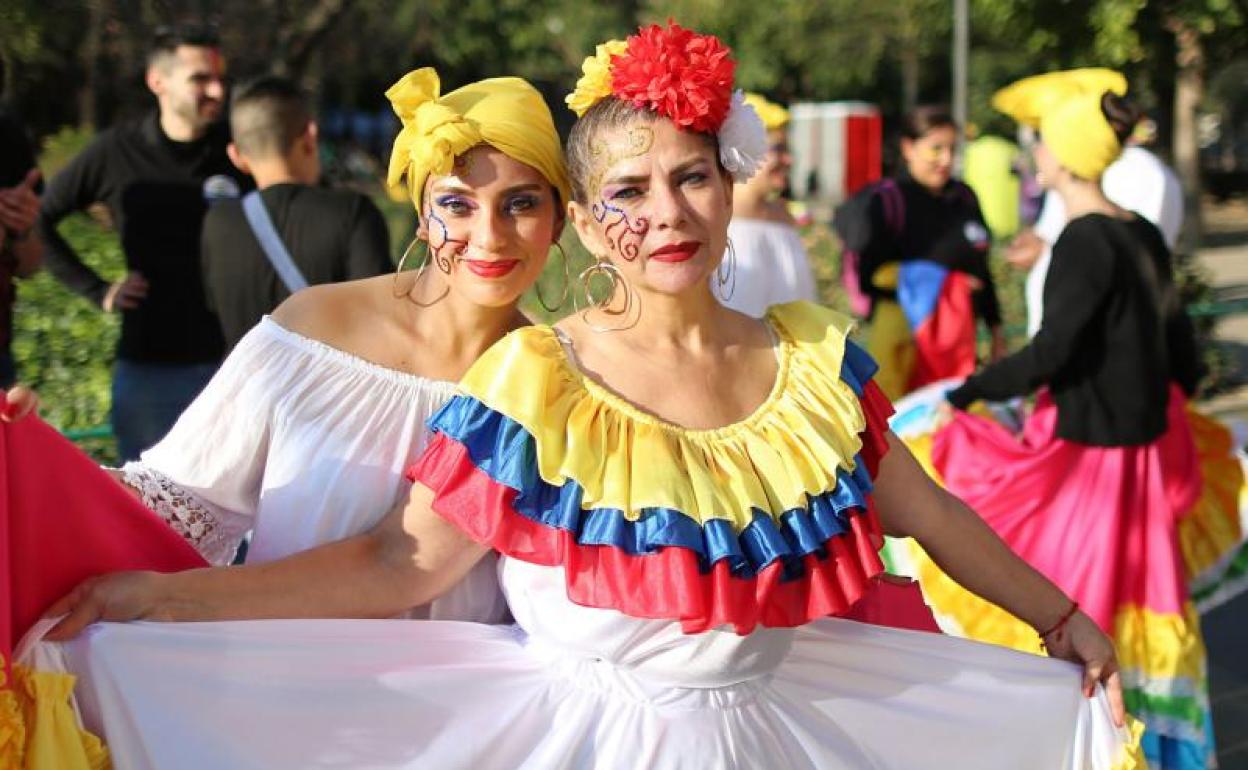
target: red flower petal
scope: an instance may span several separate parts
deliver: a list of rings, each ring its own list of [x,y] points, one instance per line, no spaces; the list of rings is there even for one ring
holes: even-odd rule
[[[695,131],[713,133],[718,130],[729,111],[735,67],[730,50],[714,36],[697,34],[670,21],[667,26],[649,25],[627,39],[627,51],[615,59],[612,68],[612,90],[617,97],[641,108],[651,109],[682,127]]]

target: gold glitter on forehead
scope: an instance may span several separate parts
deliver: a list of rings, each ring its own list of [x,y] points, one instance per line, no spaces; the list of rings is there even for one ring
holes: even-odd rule
[[[651,125],[641,125],[628,128],[625,142],[608,142],[601,140],[593,142],[590,147],[590,154],[593,161],[594,172],[591,177],[589,189],[594,195],[600,192],[602,179],[615,164],[623,160],[639,157],[649,152],[654,143],[654,131]]]

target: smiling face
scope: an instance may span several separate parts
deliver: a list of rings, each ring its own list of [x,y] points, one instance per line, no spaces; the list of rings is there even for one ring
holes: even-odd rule
[[[901,151],[908,170],[915,181],[932,191],[940,191],[951,180],[958,137],[956,128],[947,124],[931,128],[916,139],[902,138]]]
[[[586,201],[573,203],[569,209],[580,237],[592,253],[613,263],[630,285],[640,291],[675,295],[693,291],[709,291],[708,279],[722,261],[727,243],[727,228],[732,209],[732,180],[719,166],[716,144],[705,135],[680,130],[669,119],[642,116],[619,126],[605,127],[593,138],[600,164],[585,187]]]
[[[450,174],[429,178],[425,187],[418,237],[428,243],[430,267],[424,280],[439,283],[436,287],[414,288],[421,296],[438,297],[448,290],[474,304],[486,307],[500,307],[514,303],[539,277],[553,242],[558,238],[563,221],[552,185],[536,170],[496,149],[482,144],[458,157]]]
[[[157,58],[149,68],[147,75],[148,86],[158,98],[162,113],[172,114],[198,132],[221,117],[224,109],[225,91],[225,65],[220,50],[214,47],[193,45],[180,45],[171,52]]]

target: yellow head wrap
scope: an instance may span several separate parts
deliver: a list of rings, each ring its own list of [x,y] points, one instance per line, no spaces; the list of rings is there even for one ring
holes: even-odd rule
[[[750,92],[743,97],[746,103],[753,107],[768,131],[781,128],[787,125],[790,119],[789,111],[782,106],[768,100],[760,94]]]
[[[1043,116],[1071,96],[1082,93],[1093,93],[1099,96],[1108,90],[1120,96],[1127,92],[1127,81],[1123,75],[1112,70],[1101,68],[1085,68],[1051,72],[1022,79],[996,92],[992,98],[992,106],[1022,124],[1038,129]]]
[[[1040,122],[1041,140],[1063,166],[1078,177],[1088,180],[1098,180],[1121,153],[1123,146],[1103,113],[1101,105],[1103,93],[1083,93],[1069,97],[1045,113]]]
[[[564,204],[571,198],[561,144],[547,105],[537,90],[523,79],[512,77],[493,78],[471,83],[441,97],[439,75],[431,68],[422,68],[409,73],[387,90],[386,95],[404,126],[394,142],[387,179],[393,189],[406,179],[409,194],[419,210],[425,183],[429,176],[450,173],[456,157],[481,144],[488,144],[512,158],[537,170],[557,189]]]
[[[1020,80],[998,91],[992,98],[992,105],[1018,122],[1040,130],[1042,140],[1062,165],[1079,177],[1091,180],[1098,179],[1121,152],[1121,144],[1101,110],[1101,99],[1106,91],[1122,96],[1127,92],[1127,81],[1122,74],[1105,68],[1085,68],[1041,74]]]

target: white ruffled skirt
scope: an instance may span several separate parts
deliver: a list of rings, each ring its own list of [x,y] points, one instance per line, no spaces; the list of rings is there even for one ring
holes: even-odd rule
[[[531,639],[518,628],[445,621],[273,621],[170,624],[98,624],[60,650],[69,669],[79,676],[77,693],[85,724],[105,738],[118,769],[420,768],[489,770],[687,770],[711,768],[958,770],[1115,770],[1136,767],[1130,756],[1131,731],[1112,727],[1105,694],[1083,699],[1076,666],[963,640],[829,619],[797,630],[787,652],[771,671],[718,687],[674,687],[646,678],[639,669],[571,653]]]

